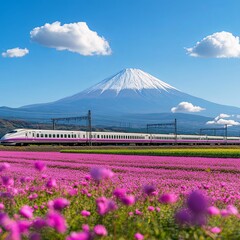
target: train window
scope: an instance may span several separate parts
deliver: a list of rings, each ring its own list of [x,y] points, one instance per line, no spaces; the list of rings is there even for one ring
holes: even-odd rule
[[[61,134],[61,138],[63,138],[63,134]]]
[[[42,135],[41,133],[41,137],[44,137],[43,133]]]
[[[9,131],[8,134],[14,133],[18,133],[17,132],[16,130],[11,130],[13,131]]]
[[[56,137],[59,138],[59,134],[57,134]]]
[[[45,138],[49,137],[47,136],[49,135],[45,134]]]
[[[27,137],[27,133],[25,133],[26,138]]]
[[[64,138],[67,138],[67,134],[64,134]]]
[[[55,134],[53,134],[53,138],[55,138]]]
[[[39,134],[37,132],[37,137],[39,137]]]
[[[34,138],[34,134],[33,132],[33,136]]]
[[[49,134],[49,138],[53,137],[51,136],[53,135]]]
[[[71,137],[69,133],[68,136],[69,139]]]

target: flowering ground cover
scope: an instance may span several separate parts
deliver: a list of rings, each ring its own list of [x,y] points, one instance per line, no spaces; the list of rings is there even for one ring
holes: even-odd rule
[[[0,195],[0,239],[65,239],[69,240],[86,239],[240,239],[240,184],[239,180],[240,166],[240,159],[232,158],[173,157],[99,154],[85,154],[46,152],[26,152],[0,151],[0,172],[1,176]]]
[[[163,156],[189,156],[208,157],[233,158],[240,158],[240,149],[235,147],[227,148],[222,148],[224,147],[218,148],[203,148],[194,146],[196,147],[194,148],[144,148],[146,149],[139,148],[131,149],[133,148],[109,149],[65,149],[61,150],[61,152],[70,153],[83,153],[106,154],[111,154],[132,155],[140,155]]]

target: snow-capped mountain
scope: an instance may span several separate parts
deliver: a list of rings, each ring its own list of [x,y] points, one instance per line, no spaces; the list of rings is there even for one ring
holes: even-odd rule
[[[117,96],[121,91],[129,89],[137,92],[141,92],[144,89],[154,89],[159,91],[160,93],[164,91],[168,92],[170,91],[177,90],[177,89],[153,76],[138,69],[137,69],[128,68],[121,71],[112,77],[106,79],[97,84],[90,88],[85,91],[86,93],[87,94],[101,90],[101,94],[102,94],[106,91],[111,90],[116,92]]]
[[[133,69],[129,68],[123,70],[111,77],[107,78],[93,86],[72,96],[67,97],[51,103],[30,105],[15,109],[9,108],[0,108],[0,116],[22,116],[20,117],[37,115],[43,118],[49,118],[53,116],[66,115],[78,115],[86,112],[90,109],[95,114],[101,115],[116,116],[127,114],[138,114],[161,113],[170,113],[172,108],[177,106],[181,102],[188,102],[205,110],[195,114],[211,117],[217,116],[221,113],[232,114],[240,114],[240,108],[222,105],[210,102],[200,98],[195,97],[185,93],[166,83],[153,76],[138,69]]]

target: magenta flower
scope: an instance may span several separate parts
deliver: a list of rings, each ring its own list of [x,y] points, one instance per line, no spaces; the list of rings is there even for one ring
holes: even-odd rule
[[[129,195],[127,196],[123,196],[125,197],[121,198],[122,203],[128,206],[130,206],[136,203],[134,202],[136,201],[134,196],[133,195]]]
[[[34,163],[34,165],[35,169],[41,172],[45,170],[46,168],[46,167],[45,163],[41,162],[42,161],[38,161]]]
[[[30,200],[34,200],[38,198],[38,194],[36,193],[32,193],[34,194],[30,194],[28,198]]]
[[[2,177],[2,184],[6,186],[13,186],[14,184],[14,179],[10,177],[6,176],[2,176],[1,179]]]
[[[91,236],[89,232],[82,231],[84,232],[73,232],[65,239],[68,240],[90,240],[91,238]]]
[[[36,218],[33,222],[32,226],[36,229],[39,230],[47,226],[47,224],[45,220],[41,218]]]
[[[67,228],[66,220],[65,219],[61,214],[57,212],[52,211],[48,213],[47,216],[46,222],[48,226],[54,228],[57,232],[62,233],[66,232]]]
[[[26,205],[22,207],[19,212],[20,215],[26,218],[28,218],[28,219],[33,217],[33,211],[34,211],[30,206]]]
[[[94,180],[99,182],[100,181],[104,179],[108,179],[113,177],[114,173],[110,170],[105,168],[95,167],[96,168],[92,168],[90,171],[90,174],[91,176]]]
[[[24,233],[24,234],[28,233],[29,229],[31,226],[31,222],[24,220],[19,221],[17,222],[19,230],[20,233]]]
[[[156,209],[152,206],[149,206],[148,209],[150,211],[154,211]]]
[[[49,179],[46,185],[47,188],[53,188],[57,186],[56,181],[55,179]]]
[[[54,200],[49,202],[49,206],[55,208],[53,209],[58,210],[60,211],[66,207],[70,204],[68,200],[64,198],[56,198],[58,199],[54,199]]]
[[[0,166],[0,172],[4,171],[10,168],[10,164],[6,163],[2,163]]]
[[[217,227],[214,227],[209,230],[213,233],[216,233],[217,234],[221,232],[221,229]]]
[[[135,212],[136,215],[142,215],[142,212],[140,210],[136,209]]]
[[[101,197],[96,200],[97,207],[97,211],[100,215],[104,215],[111,211],[115,210],[116,208],[117,210],[117,207],[114,201],[106,198],[105,197]]]
[[[155,190],[156,192],[156,187],[152,185],[145,185],[143,188],[143,192],[148,195],[151,196],[149,195],[154,195]]]
[[[90,228],[88,224],[83,224],[82,226],[82,230],[86,232],[89,232],[90,230]]]
[[[188,210],[190,209],[185,208],[180,210],[176,213],[175,217],[176,221],[180,224],[182,225],[183,224],[190,224],[192,220],[192,215],[190,211]]]
[[[88,181],[91,179],[91,175],[87,174],[85,177],[85,180]]]
[[[232,205],[228,205],[226,209],[229,214],[232,215],[237,215],[238,213],[238,209],[234,206]]]
[[[168,204],[172,204],[177,202],[178,200],[178,196],[174,194],[164,194],[159,198],[159,202],[161,203]]]
[[[113,195],[117,197],[117,198],[121,198],[125,196],[127,192],[126,189],[122,188],[117,188],[113,191]]]
[[[100,225],[96,225],[94,228],[94,233],[99,236],[107,236],[107,231],[105,227],[106,226]]]
[[[82,209],[81,214],[83,217],[87,217],[91,215],[91,213],[89,211],[83,210]]]
[[[192,192],[191,192],[189,196],[188,195],[187,203],[188,207],[192,212],[196,214],[205,213],[207,210],[208,203],[206,198],[203,193],[197,190]]]
[[[212,206],[207,209],[207,213],[212,216],[215,215],[219,215],[220,214],[220,210],[216,207],[214,206]]]
[[[156,207],[156,211],[159,212],[160,212],[161,209],[158,207]]]
[[[0,211],[4,210],[5,208],[4,204],[2,203],[0,203]]]
[[[29,240],[41,240],[42,239],[40,234],[38,233],[32,233],[30,236]]]
[[[138,240],[143,240],[144,238],[144,236],[140,233],[136,233],[134,236],[135,239]]]

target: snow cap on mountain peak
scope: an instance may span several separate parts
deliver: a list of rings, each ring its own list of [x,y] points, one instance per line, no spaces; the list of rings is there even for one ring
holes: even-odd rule
[[[153,89],[161,91],[177,90],[177,89],[164,82],[149,74],[139,69],[130,68],[126,68],[121,71],[113,76],[102,81],[89,89],[88,88],[88,92],[96,91],[97,90],[101,90],[101,94],[107,90],[111,90],[116,91],[116,95],[120,93],[120,91],[128,89],[128,90],[141,91],[144,89]]]

